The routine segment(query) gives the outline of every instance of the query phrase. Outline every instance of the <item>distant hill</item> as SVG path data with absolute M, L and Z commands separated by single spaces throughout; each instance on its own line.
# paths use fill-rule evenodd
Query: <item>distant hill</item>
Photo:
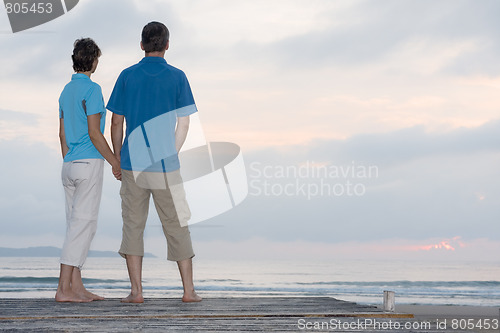
M 56 247 L 45 246 L 47 247 L 40 247 L 18 248 L 6 248 L 0 247 L 0 257 L 59 257 L 61 253 L 61 249 Z M 88 256 L 89 257 L 119 257 L 118 253 L 114 251 L 100 251 L 90 250 Z M 145 253 L 145 257 L 157 257 L 150 253 Z

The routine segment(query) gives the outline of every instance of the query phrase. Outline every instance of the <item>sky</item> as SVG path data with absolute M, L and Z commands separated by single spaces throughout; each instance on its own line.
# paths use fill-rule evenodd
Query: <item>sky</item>
M 85 0 L 63 16 L 42 25 L 13 35 L 5 9 L 0 10 L 0 33 L 2 73 L 0 77 L 0 143 L 2 182 L 0 189 L 0 247 L 62 246 L 65 230 L 63 190 L 60 179 L 62 161 L 58 140 L 58 96 L 72 75 L 71 60 L 72 44 L 77 38 L 92 37 L 103 51 L 93 80 L 101 85 L 106 102 L 121 70 L 141 60 L 140 33 L 145 24 L 154 20 L 164 22 L 170 30 L 170 47 L 166 55 L 167 62 L 183 70 L 190 81 L 206 140 L 235 142 L 241 147 L 248 177 L 249 195 L 241 204 L 226 213 L 191 226 L 191 233 L 198 258 L 340 259 L 496 260 L 500 245 L 500 99 L 500 24 L 495 14 L 500 12 L 499 1 L 427 0 L 340 1 L 320 0 L 301 1 L 185 0 L 181 1 Z M 121 236 L 119 185 L 107 165 L 97 234 L 91 248 L 98 250 L 118 250 Z M 157 216 L 152 208 L 146 231 L 146 250 L 164 257 L 165 243 Z

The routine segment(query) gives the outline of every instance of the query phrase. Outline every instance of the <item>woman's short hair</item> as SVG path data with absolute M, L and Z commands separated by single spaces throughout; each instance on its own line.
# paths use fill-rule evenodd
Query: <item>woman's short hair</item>
M 73 69 L 77 72 L 85 72 L 91 70 L 94 62 L 97 58 L 101 56 L 101 51 L 95 42 L 90 38 L 82 38 L 74 41 L 74 47 L 72 56 L 73 64 Z

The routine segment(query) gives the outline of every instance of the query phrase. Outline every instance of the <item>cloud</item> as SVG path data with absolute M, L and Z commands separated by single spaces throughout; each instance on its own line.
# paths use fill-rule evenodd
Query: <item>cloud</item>
M 500 248 L 500 242 L 489 240 L 485 238 L 470 239 L 461 247 L 457 247 L 454 251 L 441 248 L 426 250 L 412 250 L 424 244 L 430 244 L 443 242 L 439 239 L 427 239 L 415 240 L 400 238 L 393 238 L 367 242 L 345 241 L 333 244 L 326 242 L 286 241 L 276 242 L 261 238 L 253 238 L 243 241 L 236 242 L 230 241 L 199 241 L 194 243 L 195 251 L 199 260 L 216 258 L 222 260 L 228 259 L 251 260 L 289 260 L 293 261 L 302 260 L 329 262 L 337 262 L 345 260 L 404 260 L 405 262 L 417 260 L 422 261 L 497 261 L 495 254 Z M 160 249 L 162 241 L 158 241 L 158 249 L 155 253 L 160 256 L 164 255 Z
M 244 152 L 250 184 L 250 196 L 232 211 L 190 227 L 194 242 L 242 242 L 259 237 L 269 242 L 296 242 L 333 244 L 382 242 L 386 239 L 406 239 L 412 244 L 428 245 L 433 243 L 419 241 L 431 238 L 441 240 L 460 235 L 465 243 L 473 239 L 486 238 L 492 241 L 499 241 L 498 208 L 500 193 L 498 179 L 498 160 L 500 153 L 494 141 L 498 132 L 498 121 L 475 129 L 461 129 L 438 135 L 414 129 L 386 134 L 354 137 L 343 141 L 314 141 L 308 145 Z M 59 153 L 39 143 L 31 143 L 18 139 L 0 141 L 0 149 L 6 162 L 0 167 L 4 180 L 0 193 L 3 235 L 28 241 L 37 235 L 47 235 L 47 239 L 63 239 L 65 227 L 63 190 L 60 184 L 61 159 Z M 106 244 L 118 243 L 121 235 L 121 214 L 118 182 L 113 180 L 109 168 L 106 168 L 97 239 L 105 239 L 100 244 L 107 250 Z M 276 173 L 276 167 L 296 169 L 308 161 L 313 165 L 341 168 L 372 165 L 377 167 L 377 173 L 370 177 L 324 175 L 320 177 L 287 175 L 281 176 Z M 306 192 L 311 185 L 317 190 L 322 181 L 331 188 L 337 184 L 346 186 L 347 181 L 364 186 L 363 195 L 316 193 L 308 197 L 297 188 L 304 184 Z M 146 234 L 147 239 L 161 235 L 160 224 L 152 207 Z M 286 186 L 292 189 L 292 195 L 275 192 Z M 266 180 L 272 190 L 267 194 L 263 193 Z M 266 174 L 262 174 L 263 168 L 268 168 Z
M 21 137 L 28 139 L 28 141 L 36 141 L 39 136 L 41 121 L 41 117 L 37 114 L 16 111 L 4 110 L 0 109 L 0 140 L 9 140 Z
M 146 5 L 136 1 L 109 0 L 111 1 L 88 1 L 80 2 L 78 7 L 57 19 L 27 31 L 14 34 L 1 34 L 3 48 L 16 51 L 3 53 L 1 57 L 3 63 L 8 64 L 0 81 L 1 86 L 5 85 L 4 92 L 10 90 L 14 93 L 2 96 L 2 106 L 19 111 L 19 96 L 28 94 L 35 97 L 30 101 L 31 106 L 36 103 L 43 109 L 49 106 L 56 110 L 58 94 L 73 72 L 71 58 L 74 41 L 79 38 L 88 37 L 93 38 L 102 50 L 99 67 L 93 78 L 103 86 L 106 97 L 110 94 L 115 81 L 121 70 L 139 61 L 144 56 L 139 45 L 143 26 L 153 20 L 165 21 L 170 27 L 173 35 L 181 39 L 184 33 L 178 21 L 176 13 L 169 2 L 150 2 Z
M 19 138 L 13 140 L 0 140 L 0 147 L 3 162 L 0 168 L 0 172 L 2 176 L 2 186 L 0 190 L 0 209 L 2 213 L 1 222 L 4 235 L 15 235 L 29 237 L 46 234 L 56 235 L 63 238 L 65 233 L 64 196 L 60 175 L 62 164 L 61 154 L 41 143 L 28 142 Z M 105 190 L 102 197 L 99 231 L 104 234 L 120 235 L 121 229 L 120 199 L 118 193 L 119 183 L 112 180 L 112 176 L 108 166 L 105 166 Z
M 61 160 L 57 147 L 57 100 L 72 71 L 69 56 L 75 39 L 84 36 L 94 37 L 104 51 L 98 70 L 92 78 L 101 85 L 106 100 L 120 71 L 143 57 L 138 45 L 142 25 L 153 19 L 167 22 L 172 34 L 171 47 L 167 54 L 167 61 L 185 70 L 190 80 L 207 136 L 211 140 L 232 141 L 242 145 L 251 180 L 260 180 L 256 188 L 263 190 L 263 179 L 278 189 L 290 184 L 297 189 L 294 177 L 257 177 L 250 166 L 257 161 L 259 168 L 275 165 L 297 167 L 309 161 L 328 166 L 373 165 L 379 169 L 377 177 L 366 179 L 329 178 L 324 181 L 330 186 L 350 180 L 362 183 L 367 192 L 361 196 L 302 195 L 252 195 L 236 209 L 192 228 L 193 237 L 198 241 L 237 242 L 261 237 L 270 242 L 295 242 L 335 244 L 350 242 L 382 242 L 386 239 L 422 240 L 431 238 L 444 239 L 460 235 L 473 239 L 485 237 L 498 241 L 498 162 L 499 152 L 498 89 L 499 23 L 495 15 L 500 10 L 498 1 L 486 0 L 479 5 L 471 1 L 389 1 L 311 2 L 223 1 L 149 2 L 112 0 L 106 2 L 86 1 L 63 17 L 28 32 L 0 35 L 3 47 L 12 51 L 1 54 L 5 69 L 0 84 L 0 150 L 6 162 L 0 168 L 6 179 L 0 193 L 5 235 L 32 240 L 35 235 L 51 235 L 49 239 L 64 237 L 63 199 L 59 176 Z M 104 239 L 119 239 L 121 229 L 119 185 L 105 170 L 105 184 L 98 233 Z M 150 237 L 161 232 L 153 208 L 147 232 Z M 307 185 L 318 185 L 320 179 L 298 179 Z
M 428 47 L 417 51 L 419 56 L 430 59 L 448 49 L 450 45 L 459 45 L 464 42 L 476 41 L 474 48 L 456 52 L 447 63 L 443 63 L 439 68 L 442 72 L 459 74 L 484 73 L 491 75 L 500 75 L 500 67 L 492 60 L 499 55 L 498 38 L 499 23 L 492 14 L 500 9 L 500 4 L 495 1 L 486 1 L 482 7 L 471 1 L 402 1 L 379 2 L 363 1 L 355 3 L 342 11 L 344 21 L 351 24 L 336 25 L 332 24 L 321 31 L 306 31 L 301 35 L 290 36 L 276 43 L 268 45 L 277 62 L 287 66 L 323 67 L 328 66 L 369 66 L 375 63 L 388 67 L 387 60 L 407 63 L 408 58 L 390 59 L 391 55 L 406 47 L 414 48 L 407 42 L 412 40 L 425 41 Z M 339 9 L 324 11 L 323 16 L 334 17 L 338 15 Z
M 63 17 L 29 31 L 1 36 L 3 47 L 15 51 L 1 54 L 6 69 L 0 83 L 0 97 L 3 109 L 42 115 L 41 123 L 48 133 L 36 135 L 48 143 L 56 130 L 55 117 L 59 93 L 72 75 L 70 55 L 74 39 L 88 35 L 98 42 L 103 52 L 98 70 L 92 78 L 102 86 L 105 99 L 109 97 L 115 81 L 121 70 L 139 61 L 142 55 L 138 45 L 142 25 L 153 19 L 166 22 L 172 32 L 171 46 L 167 54 L 167 61 L 183 69 L 189 77 L 208 137 L 218 140 L 231 140 L 246 148 L 306 142 L 314 138 L 345 138 L 359 133 L 386 132 L 418 125 L 438 128 L 480 125 L 496 117 L 498 108 L 496 89 L 462 84 L 482 76 L 496 80 L 496 62 L 483 57 L 498 58 L 497 21 L 491 13 L 498 9 L 498 2 L 486 0 L 481 6 L 469 1 L 385 1 L 381 3 L 368 1 L 333 2 L 320 0 L 306 3 L 299 1 L 233 1 L 147 2 L 110 0 L 105 2 L 86 1 Z
M 450 232 L 475 237 L 490 237 L 497 240 L 498 226 L 495 221 L 499 218 L 497 206 L 500 198 L 497 173 L 499 155 L 498 134 L 499 121 L 473 129 L 459 129 L 443 134 L 431 134 L 420 128 L 397 131 L 392 133 L 355 136 L 346 140 L 326 140 L 312 142 L 308 145 L 300 145 L 250 152 L 245 155 L 250 185 L 250 196 L 239 206 L 232 211 L 206 222 L 220 227 L 203 230 L 203 239 L 246 239 L 250 237 L 264 237 L 278 241 L 297 240 L 327 242 L 358 241 L 371 241 L 388 237 L 418 239 L 431 236 L 448 238 Z M 340 168 L 376 166 L 377 172 L 373 177 L 331 176 L 297 176 L 292 172 L 307 162 L 321 166 Z M 359 184 L 367 191 L 362 195 L 347 195 L 348 180 L 352 185 Z M 338 193 L 344 188 L 342 195 L 334 194 L 335 185 Z
M 263 149 L 251 157 L 257 160 L 262 159 L 270 163 L 288 163 L 309 160 L 313 160 L 317 162 L 348 163 L 354 161 L 384 165 L 402 164 L 411 160 L 428 157 L 461 154 L 465 155 L 487 151 L 498 152 L 500 145 L 500 120 L 493 120 L 481 126 L 470 128 L 461 128 L 440 132 L 430 132 L 423 126 L 416 126 L 384 133 L 361 134 L 353 136 L 343 140 L 317 139 L 301 145 L 293 145 Z
M 29 126 L 33 126 L 37 124 L 37 120 L 38 116 L 34 114 L 23 112 L 7 110 L 0 109 L 0 121 L 3 123 L 11 123 L 28 125 Z
M 19 139 L 10 141 L 0 140 L 0 149 L 3 161 L 1 168 L 2 180 L 2 186 L 0 192 L 0 205 L 2 213 L 2 223 L 3 233 L 12 235 L 19 234 L 29 235 L 47 233 L 51 233 L 57 225 L 64 225 L 64 211 L 58 202 L 63 202 L 64 198 L 59 186 L 60 158 L 54 151 L 39 143 L 29 143 Z

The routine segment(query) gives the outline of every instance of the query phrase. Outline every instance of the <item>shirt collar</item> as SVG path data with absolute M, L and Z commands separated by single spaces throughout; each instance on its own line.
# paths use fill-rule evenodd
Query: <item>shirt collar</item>
M 143 57 L 141 61 L 141 63 L 166 63 L 166 60 L 162 57 Z
M 90 80 L 90 79 L 87 75 L 80 73 L 76 73 L 72 75 L 72 80 L 79 79 L 86 79 Z

